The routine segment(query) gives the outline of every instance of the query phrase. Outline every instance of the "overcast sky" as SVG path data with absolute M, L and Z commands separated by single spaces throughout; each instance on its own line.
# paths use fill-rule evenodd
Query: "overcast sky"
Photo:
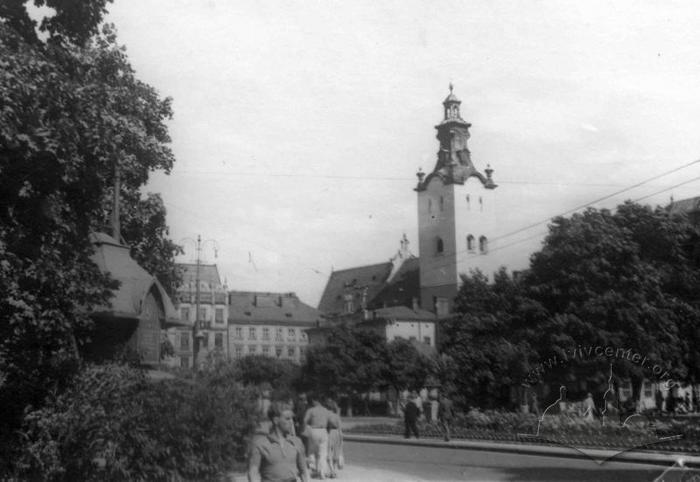
M 218 259 L 206 245 L 207 261 L 217 263 L 231 290 L 294 291 L 306 302 L 316 306 L 332 268 L 338 269 L 386 261 L 397 249 L 404 232 L 417 255 L 416 170 L 432 171 L 438 147 L 434 127 L 442 118 L 442 104 L 451 81 L 462 104 L 462 118 L 472 123 L 470 147 L 477 169 L 493 166 L 500 233 L 497 254 L 510 269 L 522 269 L 546 232 L 546 222 L 513 235 L 509 234 L 700 158 L 700 9 L 694 2 L 426 1 L 375 1 L 115 0 L 109 15 L 140 78 L 173 99 L 175 116 L 169 126 L 177 162 L 170 176 L 154 175 L 147 190 L 163 193 L 173 240 L 201 237 L 218 241 Z M 700 194 L 700 180 L 672 187 L 700 176 L 698 163 L 601 202 L 595 207 L 613 207 L 626 198 L 646 202 L 659 204 Z M 193 259 L 193 244 L 185 241 L 186 260 Z

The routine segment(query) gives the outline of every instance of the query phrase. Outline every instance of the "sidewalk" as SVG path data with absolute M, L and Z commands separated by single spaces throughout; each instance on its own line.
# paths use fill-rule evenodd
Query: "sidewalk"
M 326 479 L 327 482 L 332 482 L 336 481 L 341 482 L 395 482 L 399 481 L 406 482 L 429 482 L 428 480 L 419 478 L 411 477 L 407 478 L 406 474 L 385 470 L 381 470 L 374 468 L 367 468 L 354 465 L 350 465 L 339 471 L 337 479 Z M 246 474 L 233 474 L 229 479 L 230 482 L 247 482 Z M 311 482 L 320 480 L 312 478 L 310 481 Z
M 456 449 L 490 451 L 497 452 L 581 459 L 582 458 L 592 459 L 600 464 L 606 461 L 613 461 L 649 464 L 668 465 L 682 460 L 685 466 L 700 467 L 700 456 L 637 450 L 622 451 L 618 450 L 578 448 L 573 447 L 518 443 L 508 443 L 466 440 L 454 440 L 447 442 L 437 439 L 404 439 L 399 436 L 379 435 L 344 434 L 344 440 L 356 442 L 419 446 Z

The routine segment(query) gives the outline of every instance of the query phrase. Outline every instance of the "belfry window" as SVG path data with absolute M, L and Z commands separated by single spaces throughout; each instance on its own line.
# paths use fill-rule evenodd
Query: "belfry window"
M 474 252 L 475 248 L 475 238 L 472 234 L 468 235 L 466 239 L 467 245 L 467 250 L 470 252 Z
M 480 253 L 485 254 L 488 252 L 488 241 L 486 237 L 482 235 L 479 239 L 479 249 Z
M 444 251 L 444 243 L 443 241 L 439 236 L 436 240 L 436 253 L 438 254 L 442 254 Z

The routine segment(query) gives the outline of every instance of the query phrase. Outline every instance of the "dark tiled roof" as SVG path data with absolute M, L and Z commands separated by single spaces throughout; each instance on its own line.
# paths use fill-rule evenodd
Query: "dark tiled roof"
M 221 282 L 217 266 L 214 264 L 199 264 L 199 275 L 200 281 L 207 283 L 212 287 L 221 286 Z M 185 285 L 196 281 L 196 263 L 178 263 L 177 267 L 181 269 L 182 273 L 182 283 Z
M 303 302 L 293 293 L 273 293 L 263 292 L 229 291 L 229 323 L 236 324 L 236 323 L 257 324 L 267 323 L 272 324 L 315 325 L 323 318 L 320 311 Z
M 157 292 L 160 299 L 167 324 L 181 324 L 179 316 L 166 292 L 157 279 L 140 266 L 130 255 L 130 248 L 119 243 L 113 238 L 103 233 L 93 233 L 90 239 L 94 246 L 95 250 L 91 258 L 103 273 L 107 273 L 114 279 L 120 282 L 119 287 L 114 290 L 108 306 L 96 307 L 93 312 L 97 315 L 138 319 L 141 315 L 143 304 L 149 292 L 153 291 Z
M 420 299 L 419 262 L 419 258 L 415 257 L 410 257 L 403 261 L 396 272 L 383 287 L 377 295 L 368 301 L 368 309 L 381 308 L 385 306 L 412 306 L 414 298 Z
M 414 310 L 406 306 L 393 306 L 385 308 L 379 308 L 373 311 L 374 316 L 378 318 L 403 321 L 401 320 L 412 321 L 417 320 L 434 321 L 437 319 L 435 314 L 426 310 L 420 309 Z
M 327 315 L 336 315 L 344 312 L 344 295 L 352 292 L 355 309 L 360 309 L 363 293 L 363 288 L 367 288 L 366 300 L 368 304 L 385 287 L 385 283 L 391 272 L 393 265 L 390 261 L 382 263 L 341 270 L 332 272 L 320 301 L 318 309 Z
M 668 208 L 670 213 L 673 214 L 691 213 L 692 212 L 700 211 L 700 197 L 696 197 L 682 200 L 672 202 Z

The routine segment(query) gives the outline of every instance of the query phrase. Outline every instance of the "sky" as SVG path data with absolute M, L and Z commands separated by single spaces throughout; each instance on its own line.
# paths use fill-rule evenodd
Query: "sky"
M 114 23 L 139 78 L 173 99 L 174 118 L 168 122 L 176 164 L 170 175 L 155 172 L 145 190 L 161 193 L 167 209 L 171 238 L 186 248 L 180 261 L 194 261 L 194 238 L 202 236 L 204 261 L 217 264 L 230 289 L 297 293 L 304 302 L 316 306 L 332 270 L 387 261 L 396 252 L 404 232 L 418 255 L 415 172 L 433 170 L 438 148 L 434 126 L 442 120 L 442 104 L 451 82 L 461 102 L 462 117 L 472 124 L 470 148 L 476 167 L 482 171 L 489 163 L 494 170 L 499 241 L 490 250 L 511 270 L 524 268 L 546 234 L 548 219 L 584 205 L 611 209 L 627 198 L 654 205 L 700 195 L 700 160 L 700 9 L 694 2 L 652 1 L 382 1 L 114 0 L 107 20 Z

